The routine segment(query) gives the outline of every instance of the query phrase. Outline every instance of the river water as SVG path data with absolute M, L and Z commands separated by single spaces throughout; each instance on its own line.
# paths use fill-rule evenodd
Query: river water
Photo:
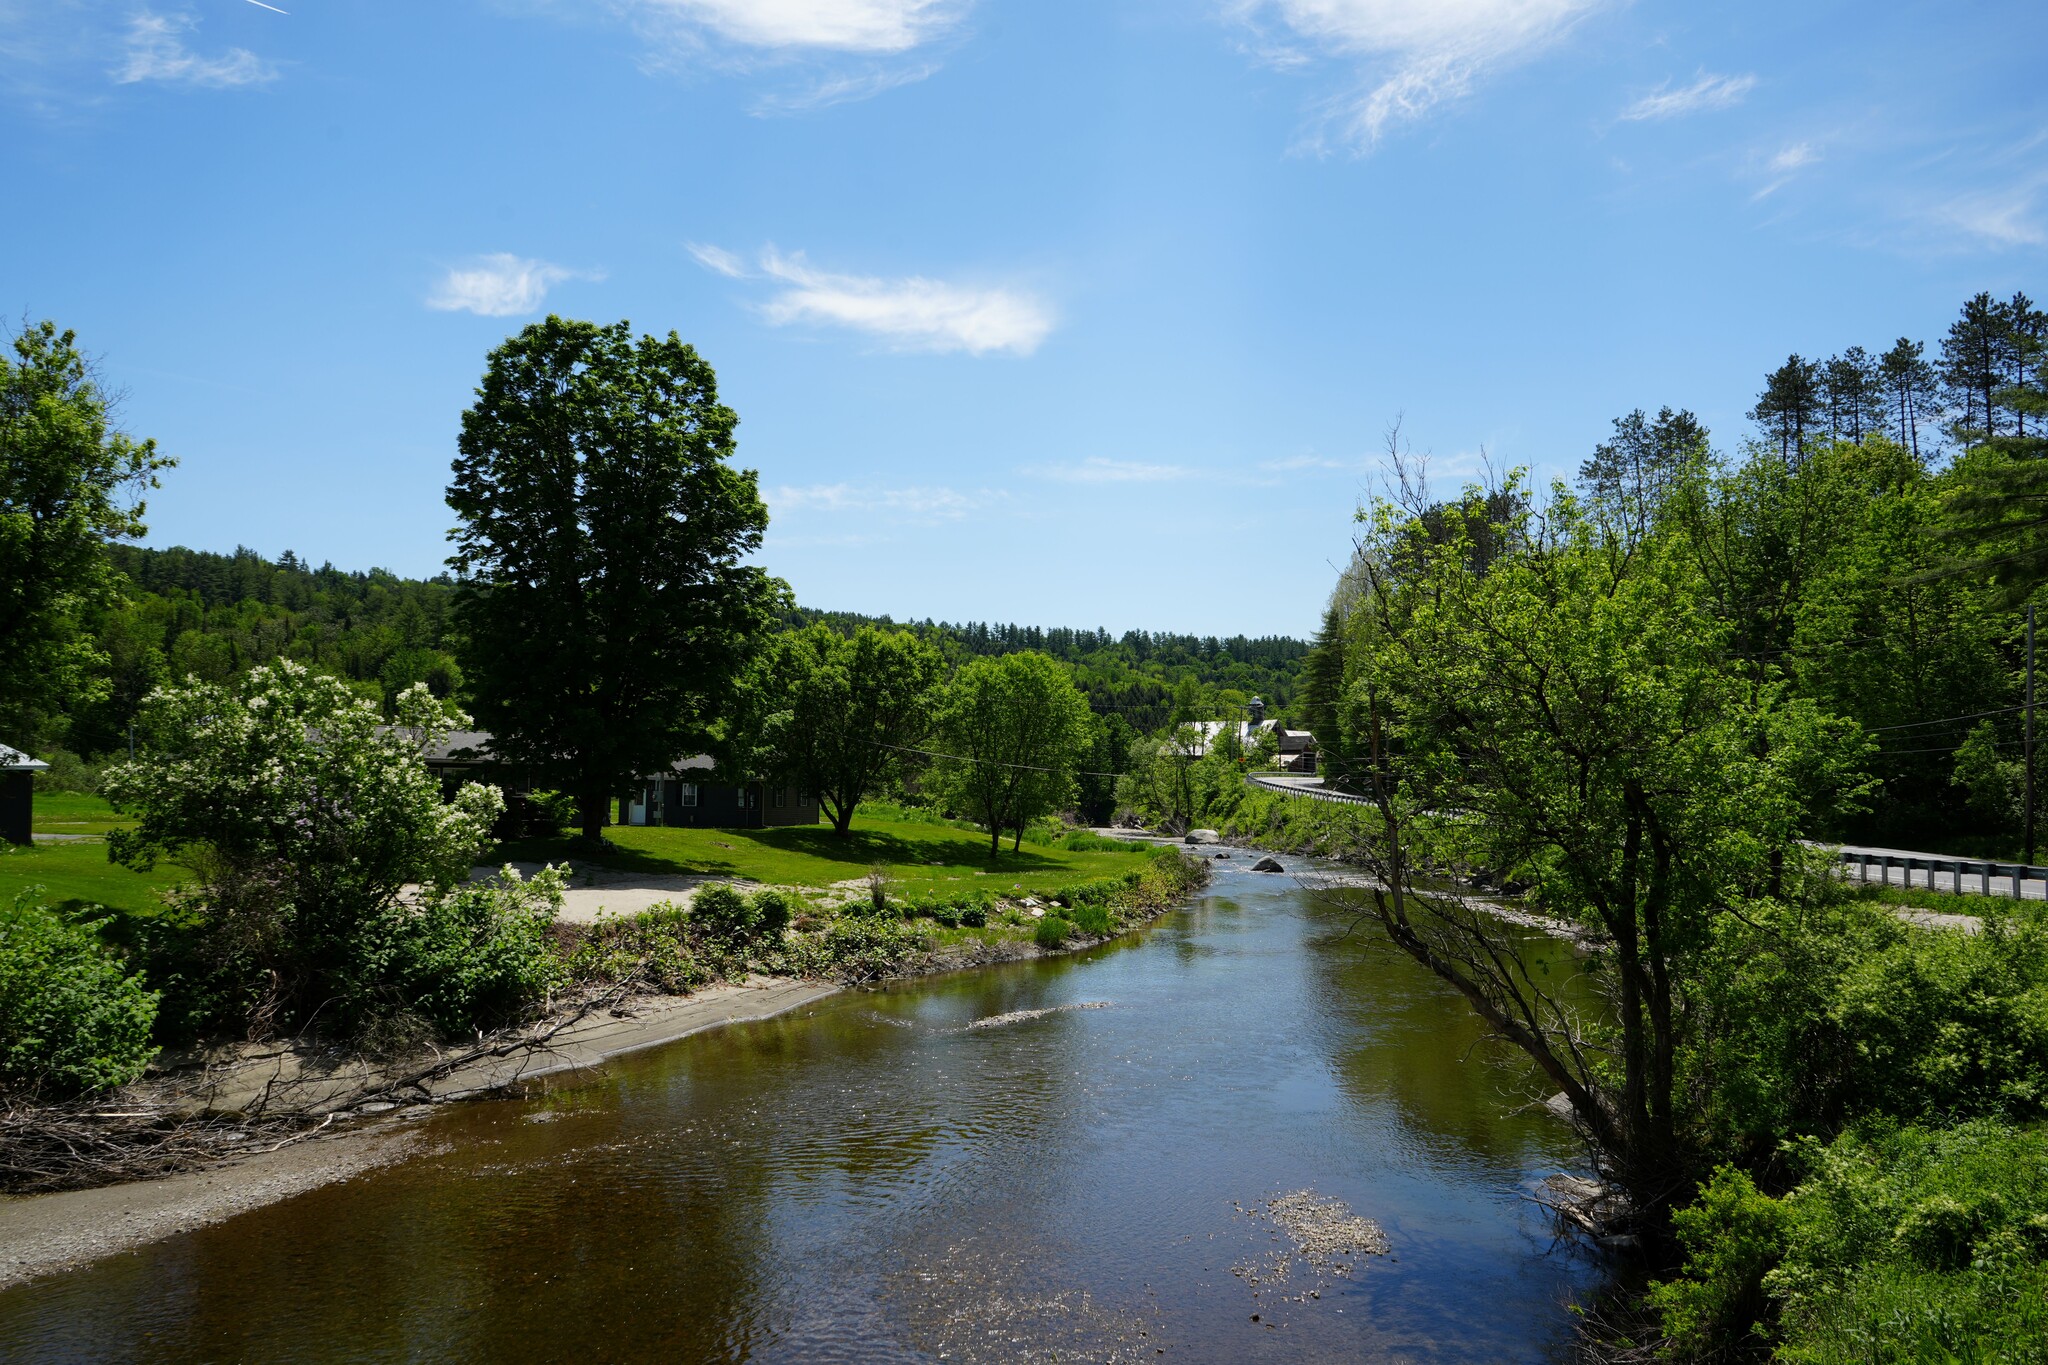
M 1544 1361 L 1568 1329 L 1565 1303 L 1599 1275 L 1523 1196 L 1538 1179 L 1581 1162 L 1556 1121 L 1521 1106 L 1539 1090 L 1528 1070 L 1488 1057 L 1464 1004 L 1332 900 L 1225 862 L 1208 894 L 1139 934 L 1074 957 L 968 972 L 831 998 L 776 1020 L 717 1031 L 615 1062 L 604 1077 L 536 1098 L 453 1106 L 419 1122 L 434 1144 L 425 1156 L 0 1296 L 0 1359 L 87 1361 L 1472 1361 Z M 1306 1189 L 1383 1226 L 1389 1254 L 1349 1258 L 1350 1274 L 1289 1259 L 1262 1201 Z M 1042 1009 L 1053 1012 L 972 1029 L 976 1020 Z

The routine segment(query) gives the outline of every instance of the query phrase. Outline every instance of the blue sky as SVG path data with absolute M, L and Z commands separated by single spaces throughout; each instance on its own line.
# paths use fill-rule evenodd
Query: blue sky
M 1449 486 L 1479 459 L 1566 473 L 1628 408 L 1688 405 L 1732 448 L 1764 371 L 1787 355 L 1938 336 L 1970 292 L 2048 294 L 2048 6 L 2033 3 L 1685 4 L 1655 0 L 637 0 L 0 1 L 0 149 L 10 210 L 0 217 L 0 309 L 73 327 L 126 394 L 123 421 L 183 460 L 152 501 L 150 543 L 281 552 L 420 575 L 439 568 L 450 514 L 441 500 L 458 421 L 491 346 L 547 310 L 683 334 L 715 365 L 773 515 L 763 559 L 808 605 L 924 617 L 1254 634 L 1312 630 L 1392 420 Z

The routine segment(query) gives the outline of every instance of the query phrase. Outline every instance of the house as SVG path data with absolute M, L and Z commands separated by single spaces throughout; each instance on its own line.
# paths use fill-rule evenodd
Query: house
M 634 782 L 618 803 L 619 823 L 627 825 L 742 828 L 815 824 L 821 807 L 814 793 L 752 781 L 718 780 L 713 759 L 706 754 L 678 760 L 667 772 Z M 522 801 L 534 788 L 523 769 L 494 758 L 489 731 L 456 731 L 422 754 L 426 766 L 439 777 L 446 792 L 471 781 L 489 781 L 500 786 L 508 797 L 508 817 L 523 821 Z
M 1309 774 L 1317 772 L 1317 750 L 1313 734 L 1309 731 L 1285 729 L 1278 721 L 1268 721 L 1265 716 L 1265 704 L 1255 696 L 1246 706 L 1247 719 L 1237 721 L 1204 721 L 1191 723 L 1199 738 L 1194 751 L 1199 755 L 1206 755 L 1212 745 L 1225 733 L 1232 733 L 1241 747 L 1250 749 L 1261 735 L 1271 736 L 1275 749 L 1275 761 L 1281 771 Z
M 32 842 L 33 802 L 33 781 L 35 772 L 47 769 L 48 765 L 4 744 L 0 744 L 0 840 L 29 846 Z
M 623 824 L 684 827 L 757 828 L 816 824 L 821 810 L 815 793 L 788 786 L 774 786 L 758 781 L 718 780 L 715 761 L 709 755 L 698 755 L 677 761 L 667 772 L 645 778 L 636 791 L 620 801 Z

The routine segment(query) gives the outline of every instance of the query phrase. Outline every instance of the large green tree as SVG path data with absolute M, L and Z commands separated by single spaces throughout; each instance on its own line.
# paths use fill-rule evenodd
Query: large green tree
M 719 402 L 712 367 L 677 337 L 634 336 L 627 321 L 605 326 L 549 316 L 492 351 L 474 403 L 464 414 L 448 501 L 461 519 L 451 560 L 465 589 L 457 605 L 461 669 L 479 721 L 492 731 L 494 752 L 576 798 L 583 837 L 600 839 L 610 799 L 627 783 L 709 743 L 711 731 L 783 589 L 744 557 L 758 548 L 767 520 L 754 473 L 731 466 L 737 414 Z
M 147 441 L 136 441 L 113 427 L 109 401 L 72 334 L 47 321 L 23 330 L 12 342 L 13 357 L 0 356 L 0 734 L 22 745 L 40 740 L 51 718 L 104 694 L 100 656 L 79 628 L 80 614 L 114 597 L 119 580 L 105 553 L 109 539 L 138 537 L 144 532 L 142 493 L 157 486 L 156 473 L 174 463 Z
M 849 637 L 821 624 L 771 638 L 748 672 L 733 760 L 754 774 L 815 791 L 841 837 L 847 834 L 858 803 L 923 761 L 916 751 L 930 734 L 947 665 L 938 648 L 912 634 L 863 627 Z
M 1467 497 L 1427 522 L 1417 511 L 1381 506 L 1370 515 L 1369 588 L 1353 611 L 1370 614 L 1352 681 L 1353 728 L 1366 749 L 1382 826 L 1361 851 L 1379 877 L 1369 903 L 1393 941 L 1462 993 L 1499 1035 L 1527 1053 L 1558 1088 L 1654 1230 L 1700 1171 L 1676 1059 L 1692 1025 L 1691 965 L 1730 898 L 1767 889 L 1782 853 L 1808 831 L 1811 792 L 1856 790 L 1854 733 L 1773 689 L 1758 689 L 1725 659 L 1729 627 L 1717 618 L 1695 557 L 1665 534 L 1634 544 L 1569 499 L 1558 495 L 1540 517 L 1513 499 Z M 1477 868 L 1534 885 L 1539 903 L 1591 930 L 1609 946 L 1594 970 L 1608 997 L 1607 1012 L 1589 1016 L 1529 966 L 1507 926 L 1461 898 L 1416 888 L 1419 868 Z M 1471 524 L 1493 505 L 1519 509 L 1483 529 Z M 1497 549 L 1481 568 L 1473 551 L 1482 543 Z
M 1043 653 L 1028 651 L 995 658 L 974 659 L 963 665 L 949 687 L 939 720 L 937 748 L 947 757 L 935 766 L 936 786 L 955 808 L 983 825 L 990 832 L 992 860 L 999 852 L 1003 832 L 1020 831 L 1032 819 L 1062 808 L 1073 796 L 1075 770 L 1092 737 L 1088 706 L 1064 668 Z

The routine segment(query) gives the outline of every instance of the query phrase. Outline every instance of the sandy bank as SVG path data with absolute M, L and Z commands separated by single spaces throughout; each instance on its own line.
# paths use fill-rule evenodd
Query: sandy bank
M 148 1181 L 0 1200 L 0 1287 L 72 1267 L 205 1226 L 420 1153 L 426 1140 L 405 1121 L 429 1112 L 415 1107 L 399 1120 L 382 1120 L 210 1168 Z M 773 1017 L 833 994 L 839 988 L 825 983 L 780 980 L 709 988 L 693 996 L 642 998 L 616 1013 L 594 1016 L 556 1034 L 545 1051 L 480 1061 L 424 1086 L 436 1100 L 461 1098 L 598 1066 L 609 1058 L 671 1042 L 709 1028 Z M 288 1059 L 280 1053 L 256 1068 L 222 1068 L 207 1077 L 211 1107 L 232 1108 L 277 1085 Z M 294 1081 L 294 1101 L 316 1098 L 321 1087 L 332 1087 L 336 1101 L 362 1089 L 367 1076 L 352 1068 L 346 1075 L 306 1075 Z

